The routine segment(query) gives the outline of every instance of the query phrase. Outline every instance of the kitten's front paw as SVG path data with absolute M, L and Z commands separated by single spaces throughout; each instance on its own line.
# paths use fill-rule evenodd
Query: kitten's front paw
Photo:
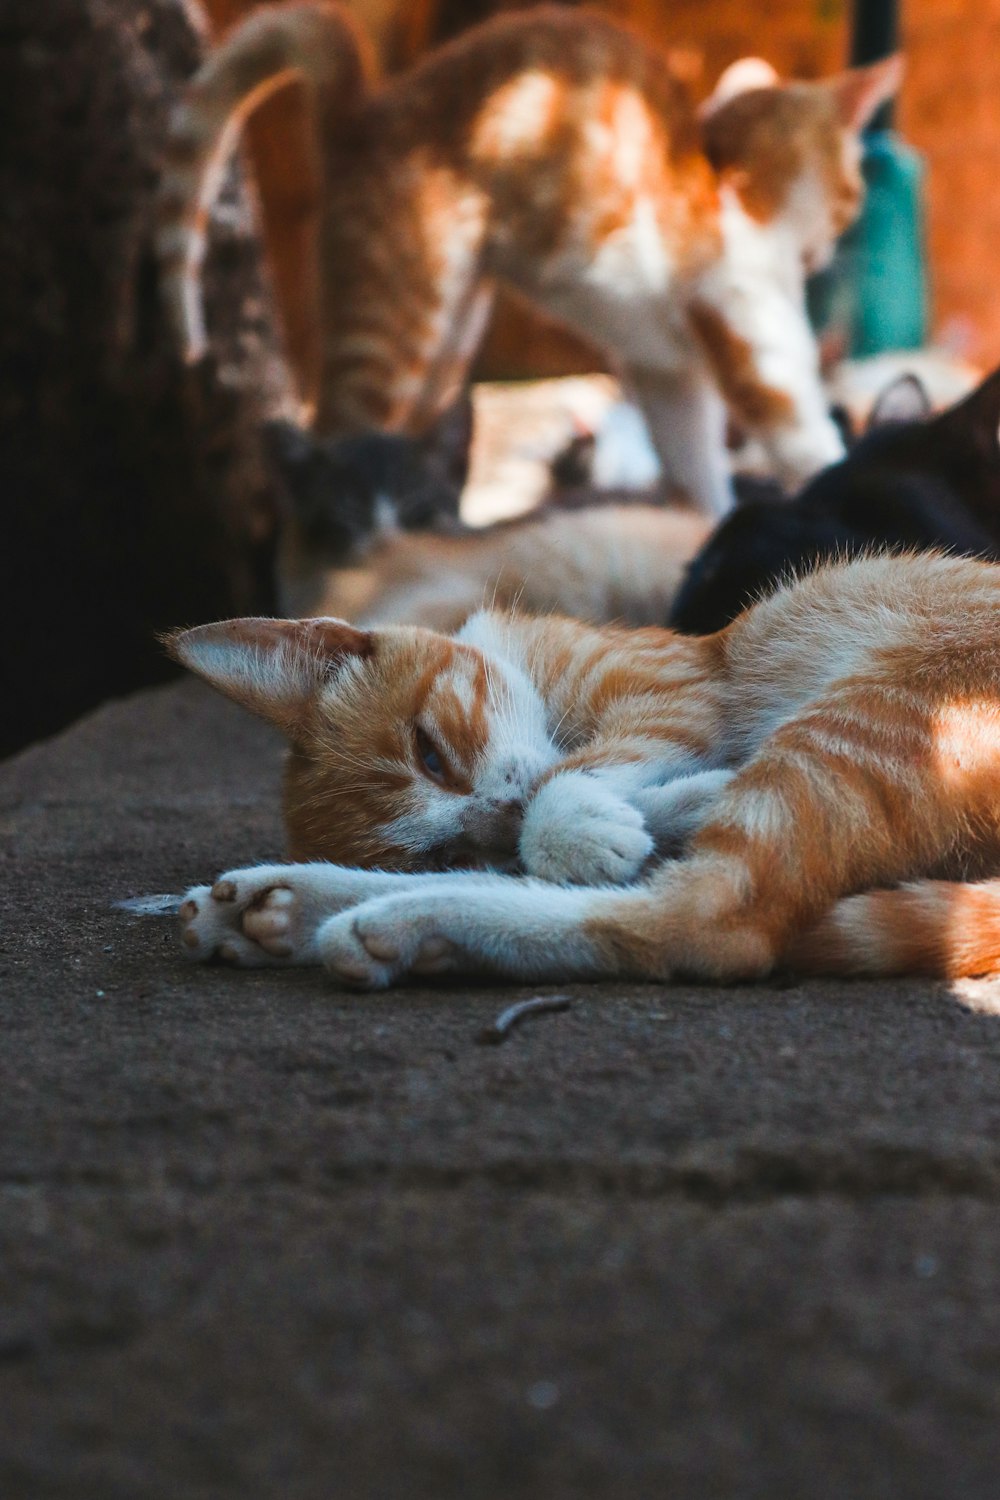
M 553 882 L 591 885 L 622 884 L 636 878 L 655 846 L 640 812 L 588 774 L 574 771 L 554 776 L 540 790 L 527 809 L 520 839 L 520 857 L 526 873 Z
M 315 936 L 322 915 L 313 909 L 306 891 L 294 889 L 292 868 L 265 866 L 226 873 L 211 886 L 196 886 L 187 892 L 179 912 L 182 943 L 195 961 L 207 961 L 216 958 L 240 967 L 317 963 Z

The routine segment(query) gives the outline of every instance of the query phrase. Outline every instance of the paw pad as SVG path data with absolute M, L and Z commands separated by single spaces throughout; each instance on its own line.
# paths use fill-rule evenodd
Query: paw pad
M 383 962 L 391 962 L 399 956 L 399 944 L 393 937 L 383 934 L 373 933 L 365 934 L 359 934 L 365 950 L 374 958 Z

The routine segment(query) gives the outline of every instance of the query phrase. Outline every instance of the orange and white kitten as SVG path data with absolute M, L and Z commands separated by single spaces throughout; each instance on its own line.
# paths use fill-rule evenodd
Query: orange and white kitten
M 605 348 L 621 368 L 646 418 L 667 479 L 712 515 L 731 505 L 724 440 L 725 407 L 767 447 L 777 476 L 792 488 L 843 452 L 820 387 L 817 351 L 804 311 L 803 279 L 827 260 L 837 235 L 854 219 L 862 199 L 859 130 L 900 82 L 898 58 L 818 83 L 779 85 L 768 71 L 736 65 L 699 115 L 661 53 L 637 35 L 589 11 L 545 6 L 492 19 L 431 55 L 410 73 L 376 89 L 355 22 L 339 4 L 293 3 L 256 11 L 222 41 L 191 81 L 173 117 L 161 192 L 158 240 L 167 297 L 190 358 L 205 349 L 198 284 L 206 214 L 242 120 L 268 93 L 299 75 L 312 87 L 322 179 L 319 234 L 323 358 L 314 425 L 321 437 L 380 429 L 419 434 L 449 405 L 463 385 L 489 314 L 495 283 L 503 280 Z
M 173 654 L 224 692 L 283 728 L 291 744 L 285 794 L 290 853 L 309 863 L 242 868 L 189 892 L 181 910 L 183 940 L 195 958 L 218 956 L 238 964 L 324 964 L 341 985 L 381 989 L 411 972 L 486 970 L 519 979 L 699 976 L 723 981 L 759 977 L 780 964 L 812 972 L 975 974 L 1000 969 L 1000 880 L 967 884 L 1000 869 L 1000 567 L 932 554 L 827 567 L 756 605 L 716 635 L 692 639 L 661 630 L 592 629 L 567 620 L 478 614 L 452 639 L 413 627 L 363 631 L 336 620 L 235 620 L 177 634 Z

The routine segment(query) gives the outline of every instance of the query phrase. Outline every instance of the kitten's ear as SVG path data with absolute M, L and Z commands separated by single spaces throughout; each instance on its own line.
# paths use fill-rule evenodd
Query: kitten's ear
M 830 80 L 826 86 L 832 90 L 841 125 L 851 131 L 860 132 L 879 108 L 896 94 L 902 82 L 904 66 L 901 54 L 897 53 L 867 66 L 854 68 Z
M 731 64 L 721 75 L 710 97 L 701 104 L 699 112 L 702 119 L 706 119 L 737 96 L 748 91 L 776 87 L 780 80 L 776 70 L 765 60 L 758 57 L 745 57 Z
M 877 397 L 869 414 L 865 428 L 866 433 L 887 425 L 925 420 L 931 416 L 933 408 L 929 393 L 920 378 L 912 373 L 906 373 L 891 381 Z
M 981 453 L 1000 456 L 1000 368 L 998 368 L 961 401 L 938 416 L 937 424 L 948 429 L 952 435 L 959 435 L 961 440 Z
M 296 621 L 264 618 L 238 618 L 178 631 L 163 639 L 168 651 L 173 658 L 249 710 L 276 725 L 292 738 L 305 721 L 316 693 L 335 668 L 350 658 L 366 658 L 373 651 L 373 636 L 341 620 L 321 618 Z

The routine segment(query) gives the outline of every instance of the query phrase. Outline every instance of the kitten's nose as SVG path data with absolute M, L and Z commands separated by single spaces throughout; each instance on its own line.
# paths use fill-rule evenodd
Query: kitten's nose
M 495 798 L 474 803 L 463 811 L 461 825 L 462 834 L 476 848 L 482 851 L 505 854 L 516 852 L 523 820 L 524 805 L 520 799 Z
M 518 799 L 498 799 L 493 802 L 492 807 L 493 814 L 497 824 L 509 837 L 519 834 L 524 812 L 524 804 L 522 800 Z
M 489 821 L 489 842 L 499 849 L 513 852 L 517 846 L 523 820 L 524 804 L 520 799 L 496 799 L 491 805 Z

